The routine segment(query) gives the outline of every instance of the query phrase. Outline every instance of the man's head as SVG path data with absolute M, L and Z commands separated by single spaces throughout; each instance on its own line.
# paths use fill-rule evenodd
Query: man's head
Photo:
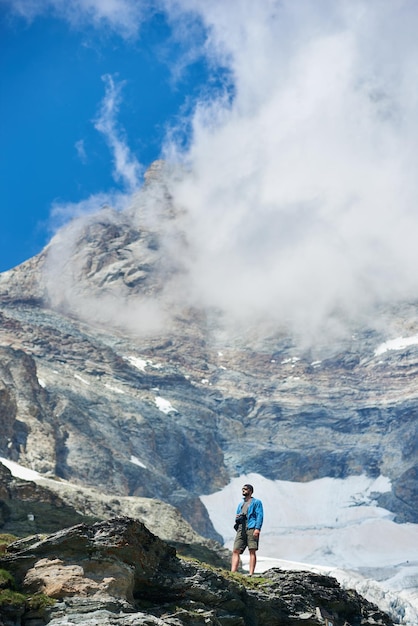
M 248 484 L 245 484 L 242 488 L 242 492 L 244 497 L 250 495 L 252 495 L 253 491 L 254 490 L 252 485 Z

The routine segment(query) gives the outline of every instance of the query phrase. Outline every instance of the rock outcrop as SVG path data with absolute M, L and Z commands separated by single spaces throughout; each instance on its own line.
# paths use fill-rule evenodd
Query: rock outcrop
M 0 463 L 0 525 L 3 533 L 9 533 L 19 537 L 37 532 L 48 533 L 76 523 L 97 521 L 102 518 L 96 514 L 84 514 L 77 510 L 71 502 L 67 502 L 52 490 L 29 481 L 20 480 L 13 477 L 8 469 Z
M 12 573 L 19 588 L 27 594 L 43 594 L 56 600 L 55 605 L 27 614 L 15 606 L 18 619 L 14 621 L 13 606 L 0 607 L 0 614 L 6 626 L 17 623 L 57 626 L 64 624 L 97 625 L 159 625 L 274 626 L 321 626 L 327 617 L 336 624 L 355 626 L 393 626 L 391 619 L 354 592 L 342 590 L 334 579 L 310 573 L 271 570 L 261 577 L 245 577 L 238 574 L 232 575 L 219 568 L 210 568 L 196 561 L 178 558 L 174 549 L 151 533 L 141 522 L 124 516 L 92 525 L 80 524 L 43 538 L 35 536 L 12 543 L 0 560 L 0 567 Z

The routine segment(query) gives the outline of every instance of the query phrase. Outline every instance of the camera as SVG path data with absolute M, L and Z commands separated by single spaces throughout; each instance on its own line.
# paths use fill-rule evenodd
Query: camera
M 236 516 L 236 520 L 234 525 L 234 529 L 237 531 L 240 525 L 244 523 L 246 519 L 246 514 L 241 514 Z

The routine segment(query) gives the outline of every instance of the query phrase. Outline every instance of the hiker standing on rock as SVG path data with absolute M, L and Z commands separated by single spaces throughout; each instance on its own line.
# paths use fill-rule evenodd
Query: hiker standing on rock
M 254 490 L 252 485 L 246 483 L 242 488 L 243 501 L 239 503 L 236 514 L 236 518 L 234 528 L 237 531 L 234 543 L 231 565 L 231 571 L 235 573 L 238 569 L 240 561 L 240 556 L 244 551 L 248 546 L 250 556 L 249 565 L 249 573 L 250 577 L 254 573 L 256 564 L 256 552 L 258 547 L 260 531 L 263 523 L 263 506 L 261 501 L 252 496 Z

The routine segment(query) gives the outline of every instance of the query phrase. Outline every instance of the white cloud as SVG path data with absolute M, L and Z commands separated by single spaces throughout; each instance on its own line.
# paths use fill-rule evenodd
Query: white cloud
M 50 218 L 51 216 L 51 230 L 55 231 L 71 220 L 86 216 L 95 214 L 109 207 L 111 207 L 119 211 L 124 209 L 130 204 L 131 200 L 125 193 L 117 191 L 111 191 L 93 194 L 87 198 L 78 202 L 70 202 L 56 201 L 52 204 Z
M 181 303 L 218 307 L 230 321 L 284 323 L 313 336 L 321 330 L 340 332 L 340 319 L 351 320 L 370 314 L 376 304 L 412 298 L 418 293 L 416 233 L 418 229 L 418 181 L 416 174 L 418 135 L 418 96 L 415 88 L 418 63 L 418 10 L 411 1 L 321 0 L 313 4 L 310 0 L 228 0 L 155 0 L 153 7 L 164 6 L 179 41 L 195 60 L 197 45 L 215 74 L 217 69 L 226 67 L 230 81 L 227 96 L 208 90 L 196 107 L 191 120 L 192 138 L 186 150 L 167 140 L 165 155 L 180 162 L 186 174 L 170 183 L 170 192 L 175 204 L 182 209 L 182 222 L 171 239 L 164 231 L 165 255 L 182 267 Z M 95 125 L 108 141 L 114 160 L 114 176 L 129 192 L 137 188 L 142 171 L 117 120 L 123 83 L 106 74 L 106 93 Z M 14 9 L 32 16 L 47 6 L 71 21 L 81 19 L 136 33 L 144 16 L 135 1 L 76 1 L 70 9 L 59 0 L 41 3 L 19 0 Z M 159 214 L 160 199 L 153 201 L 148 190 L 148 200 L 141 201 L 138 214 L 147 204 Z M 206 39 L 192 40 L 199 19 L 206 29 Z
M 128 146 L 122 130 L 118 127 L 117 120 L 117 116 L 121 100 L 121 90 L 123 86 L 123 82 L 116 82 L 112 76 L 107 74 L 102 77 L 106 88 L 105 96 L 102 102 L 100 112 L 95 124 L 95 128 L 103 134 L 113 154 L 114 166 L 114 177 L 116 181 L 120 181 L 124 183 L 128 191 L 132 192 L 139 187 L 143 168 L 136 158 L 131 152 Z
M 139 2 L 131 0 L 71 0 L 71 3 L 66 0 L 1 0 L 4 4 L 9 5 L 11 11 L 30 21 L 41 15 L 51 14 L 68 21 L 73 27 L 81 27 L 87 24 L 92 25 L 97 28 L 110 28 L 125 37 L 131 38 L 136 36 L 150 3 L 146 0 Z
M 192 146 L 186 154 L 178 153 L 192 173 L 171 190 L 176 201 L 189 212 L 186 227 L 193 250 L 189 271 L 197 301 L 217 306 L 243 320 L 271 317 L 314 332 L 338 313 L 354 319 L 379 302 L 411 297 L 418 292 L 418 250 L 414 241 L 418 227 L 416 162 L 417 154 L 417 96 L 415 90 L 418 44 L 414 34 L 418 25 L 418 10 L 409 2 L 301 2 L 268 0 L 257 4 L 248 0 L 202 2 L 183 0 L 175 5 L 199 13 L 209 29 L 205 53 L 229 66 L 234 82 L 235 96 L 232 103 L 224 99 L 201 102 L 194 113 Z
M 87 155 L 85 147 L 84 139 L 80 139 L 75 143 L 75 147 L 78 157 L 84 165 L 87 161 Z

